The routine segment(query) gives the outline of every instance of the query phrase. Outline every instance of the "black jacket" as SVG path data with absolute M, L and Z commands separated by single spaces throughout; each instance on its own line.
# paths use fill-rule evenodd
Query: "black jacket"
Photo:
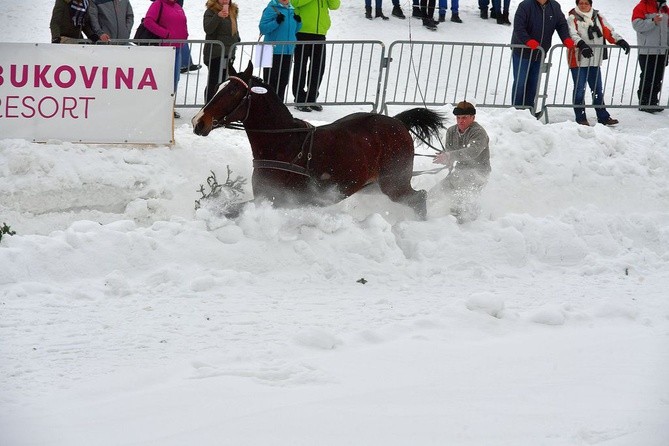
M 511 44 L 524 45 L 531 39 L 538 41 L 547 55 L 552 43 L 553 32 L 557 32 L 562 41 L 570 37 L 568 24 L 560 5 L 556 0 L 548 0 L 545 5 L 539 4 L 537 0 L 523 0 L 518 6 L 514 18 Z M 526 49 L 516 48 L 513 54 L 520 54 L 524 58 L 531 58 L 538 61 L 541 52 Z

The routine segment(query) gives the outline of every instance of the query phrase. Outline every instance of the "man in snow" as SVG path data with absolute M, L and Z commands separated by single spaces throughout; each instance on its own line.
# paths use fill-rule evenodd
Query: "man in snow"
M 447 165 L 451 170 L 450 174 L 443 180 L 441 186 L 452 198 L 451 212 L 460 224 L 475 220 L 478 216 L 480 210 L 477 202 L 478 196 L 487 182 L 491 169 L 490 163 L 489 138 L 486 131 L 479 123 L 475 122 L 476 108 L 470 103 L 462 100 L 453 110 L 457 123 L 447 129 L 444 150 L 435 157 L 434 163 Z

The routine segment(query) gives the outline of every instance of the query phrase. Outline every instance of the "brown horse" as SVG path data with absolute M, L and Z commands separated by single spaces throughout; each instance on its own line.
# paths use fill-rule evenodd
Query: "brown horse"
M 394 117 L 373 113 L 354 113 L 327 125 L 315 127 L 304 121 L 294 118 L 272 89 L 260 79 L 252 76 L 253 67 L 250 62 L 247 69 L 239 74 L 231 69 L 229 79 L 221 85 L 212 100 L 192 119 L 195 134 L 206 136 L 216 127 L 230 127 L 234 123 L 241 123 L 247 134 L 252 150 L 253 162 L 252 188 L 255 200 L 269 200 L 278 206 L 297 205 L 329 205 L 353 194 L 369 184 L 378 182 L 381 191 L 393 201 L 403 203 L 411 207 L 421 219 L 426 218 L 426 191 L 411 188 L 414 156 L 414 143 L 410 131 L 424 141 L 436 136 L 443 127 L 442 118 L 438 113 L 422 108 L 405 111 Z

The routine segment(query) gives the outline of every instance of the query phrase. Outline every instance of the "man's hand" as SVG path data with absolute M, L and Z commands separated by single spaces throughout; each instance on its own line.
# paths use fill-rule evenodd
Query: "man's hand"
M 438 154 L 437 154 L 433 160 L 433 163 L 447 165 L 450 167 L 452 164 L 451 158 L 450 154 L 446 151 L 443 151 Z

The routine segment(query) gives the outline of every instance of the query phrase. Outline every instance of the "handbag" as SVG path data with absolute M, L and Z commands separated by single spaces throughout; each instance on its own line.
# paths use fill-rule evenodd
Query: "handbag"
M 155 34 L 146 28 L 144 24 L 144 18 L 142 18 L 141 22 L 136 31 L 134 37 L 135 40 L 145 39 L 148 40 L 161 40 L 161 37 Z M 158 16 L 156 22 L 159 22 L 162 12 L 162 3 L 160 3 L 160 8 Z M 137 45 L 148 45 L 152 46 L 154 45 L 158 45 L 158 43 L 137 43 Z

